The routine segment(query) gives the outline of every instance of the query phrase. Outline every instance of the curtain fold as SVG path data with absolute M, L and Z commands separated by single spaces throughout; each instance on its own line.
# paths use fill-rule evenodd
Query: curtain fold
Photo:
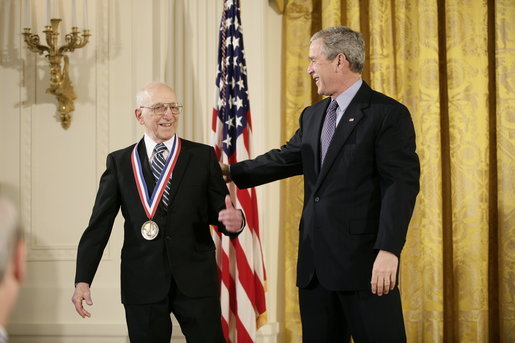
M 487 4 L 483 2 L 447 1 L 445 5 L 445 19 L 446 37 L 445 47 L 446 51 L 448 112 L 449 122 L 449 141 L 452 221 L 448 226 L 452 233 L 452 263 L 454 276 L 453 295 L 454 305 L 453 322 L 453 339 L 462 342 L 488 342 L 488 251 L 489 225 L 489 130 L 488 85 Z
M 286 139 L 292 136 L 298 126 L 298 116 L 304 107 L 310 104 L 312 96 L 312 83 L 306 72 L 307 64 L 307 52 L 309 48 L 309 38 L 311 34 L 313 21 L 312 15 L 313 11 L 313 4 L 311 0 L 304 0 L 292 2 L 284 0 L 285 6 L 283 24 L 283 32 L 288 32 L 288 38 L 283 40 L 283 69 L 282 84 L 284 85 L 283 96 L 282 136 Z M 286 342 L 301 342 L 301 327 L 298 306 L 298 293 L 296 287 L 296 266 L 298 246 L 298 227 L 303 204 L 303 177 L 294 177 L 283 181 L 281 187 L 281 193 L 289 199 L 282 203 L 282 214 L 281 225 L 283 232 L 285 273 L 284 277 L 285 283 L 285 300 L 284 309 L 285 313 L 284 336 Z
M 511 0 L 496 0 L 494 8 L 494 41 L 495 80 L 494 84 L 495 90 L 495 116 L 496 124 L 493 136 L 496 138 L 496 154 L 497 178 L 496 182 L 497 190 L 497 208 L 498 242 L 494 248 L 498 250 L 499 256 L 498 260 L 499 288 L 498 301 L 500 309 L 499 314 L 500 337 L 503 342 L 515 342 L 515 297 L 514 293 L 515 275 L 514 231 L 515 227 L 515 198 L 514 194 L 515 186 L 514 142 L 515 138 L 515 59 L 514 55 L 515 49 L 515 2 Z
M 509 0 L 485 1 L 445 0 L 283 0 L 283 103 L 282 136 L 287 140 L 298 127 L 298 117 L 303 108 L 320 99 L 306 70 L 310 36 L 316 31 L 334 25 L 346 25 L 363 33 L 367 48 L 367 61 L 362 77 L 374 88 L 402 102 L 410 109 L 417 134 L 417 149 L 421 163 L 421 189 L 401 259 L 400 284 L 408 342 L 515 342 L 514 268 L 515 250 L 513 229 L 515 225 L 514 145 L 515 137 L 515 42 L 515 2 Z M 301 335 L 295 279 L 298 238 L 298 223 L 302 208 L 302 178 L 293 178 L 282 182 L 282 205 L 285 251 L 285 342 L 301 342 Z

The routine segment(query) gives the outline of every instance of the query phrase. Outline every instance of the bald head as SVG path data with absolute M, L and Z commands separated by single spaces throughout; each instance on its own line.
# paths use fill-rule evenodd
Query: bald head
M 137 92 L 136 97 L 136 101 L 137 107 L 144 106 L 148 106 L 153 104 L 157 99 L 153 99 L 160 94 L 173 94 L 175 97 L 175 91 L 170 87 L 165 84 L 158 82 L 154 82 L 147 85 L 139 91 Z
M 176 131 L 178 123 L 180 111 L 172 111 L 172 107 L 176 109 L 181 107 L 177 101 L 177 97 L 174 90 L 170 87 L 162 83 L 154 82 L 149 84 L 139 91 L 136 96 L 137 107 L 135 110 L 135 116 L 138 122 L 145 127 L 145 133 L 156 143 L 166 142 L 172 138 Z
M 8 199 L 1 195 L 0 196 L 0 283 L 2 282 L 8 265 L 13 256 L 13 252 L 17 242 L 21 237 L 21 232 L 18 220 L 16 208 Z

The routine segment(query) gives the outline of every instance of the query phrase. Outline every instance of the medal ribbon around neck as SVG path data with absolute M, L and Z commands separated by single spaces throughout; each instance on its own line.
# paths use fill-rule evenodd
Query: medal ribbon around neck
M 148 189 L 142 171 L 141 162 L 137 151 L 139 143 L 134 147 L 131 157 L 132 167 L 135 180 L 140 198 L 148 218 L 152 219 L 157 209 L 166 185 L 171 177 L 174 168 L 181 149 L 181 141 L 175 134 L 171 151 L 160 176 L 150 198 L 148 195 Z

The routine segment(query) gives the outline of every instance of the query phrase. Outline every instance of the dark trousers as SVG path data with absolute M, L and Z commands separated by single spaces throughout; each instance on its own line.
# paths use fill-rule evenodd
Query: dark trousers
M 320 285 L 315 275 L 313 280 L 307 288 L 299 289 L 299 299 L 302 328 L 303 342 L 310 343 L 318 343 L 323 342 L 334 343 L 338 342 L 349 343 L 351 335 L 355 343 L 401 343 L 406 342 L 406 337 L 399 291 L 397 287 L 387 295 L 377 296 L 368 291 L 330 291 Z
M 170 343 L 172 331 L 172 325 L 170 313 L 173 313 L 179 322 L 182 332 L 186 338 L 187 342 L 196 343 L 221 343 L 225 342 L 221 324 L 221 311 L 219 297 L 206 297 L 194 298 L 188 297 L 182 293 L 172 280 L 172 285 L 168 297 L 159 303 L 136 305 L 124 304 L 126 315 L 126 319 L 131 343 Z

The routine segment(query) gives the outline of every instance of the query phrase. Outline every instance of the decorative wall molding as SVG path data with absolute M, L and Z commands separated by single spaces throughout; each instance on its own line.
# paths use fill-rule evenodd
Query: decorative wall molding
M 44 99 L 44 80 L 38 80 L 38 71 L 43 70 L 47 73 L 48 65 L 42 57 L 30 52 L 26 49 L 22 49 L 22 58 L 26 61 L 20 71 L 24 77 L 23 87 L 40 93 L 28 97 L 23 106 L 20 106 L 20 156 L 20 183 L 22 223 L 28 237 L 28 261 L 46 261 L 75 260 L 76 256 L 77 242 L 66 244 L 50 244 L 41 239 L 47 236 L 45 232 L 37 232 L 33 222 L 33 182 L 35 172 L 33 162 L 35 157 L 33 153 L 34 147 L 34 116 L 40 114 L 34 109 L 42 104 L 36 104 L 36 99 Z M 77 106 L 81 102 L 95 101 L 95 116 L 96 124 L 94 136 L 94 143 L 96 147 L 96 180 L 98 180 L 105 167 L 105 158 L 109 149 L 109 19 L 109 1 L 104 1 L 95 2 L 95 10 L 98 15 L 96 25 L 93 29 L 91 41 L 89 49 L 95 49 L 95 55 L 86 61 L 92 63 L 86 68 L 95 78 L 95 89 L 92 93 L 84 94 L 76 100 Z M 110 250 L 110 244 L 108 244 L 104 252 L 103 259 L 107 260 L 111 259 Z M 59 202 L 64 200 L 53 198 L 56 203 L 56 212 L 52 215 L 59 216 Z M 77 129 L 73 125 L 77 125 L 75 117 L 69 130 Z M 62 231 L 70 228 L 63 227 Z M 77 115 L 73 111 L 72 116 Z M 54 194 L 49 194 L 50 198 Z

